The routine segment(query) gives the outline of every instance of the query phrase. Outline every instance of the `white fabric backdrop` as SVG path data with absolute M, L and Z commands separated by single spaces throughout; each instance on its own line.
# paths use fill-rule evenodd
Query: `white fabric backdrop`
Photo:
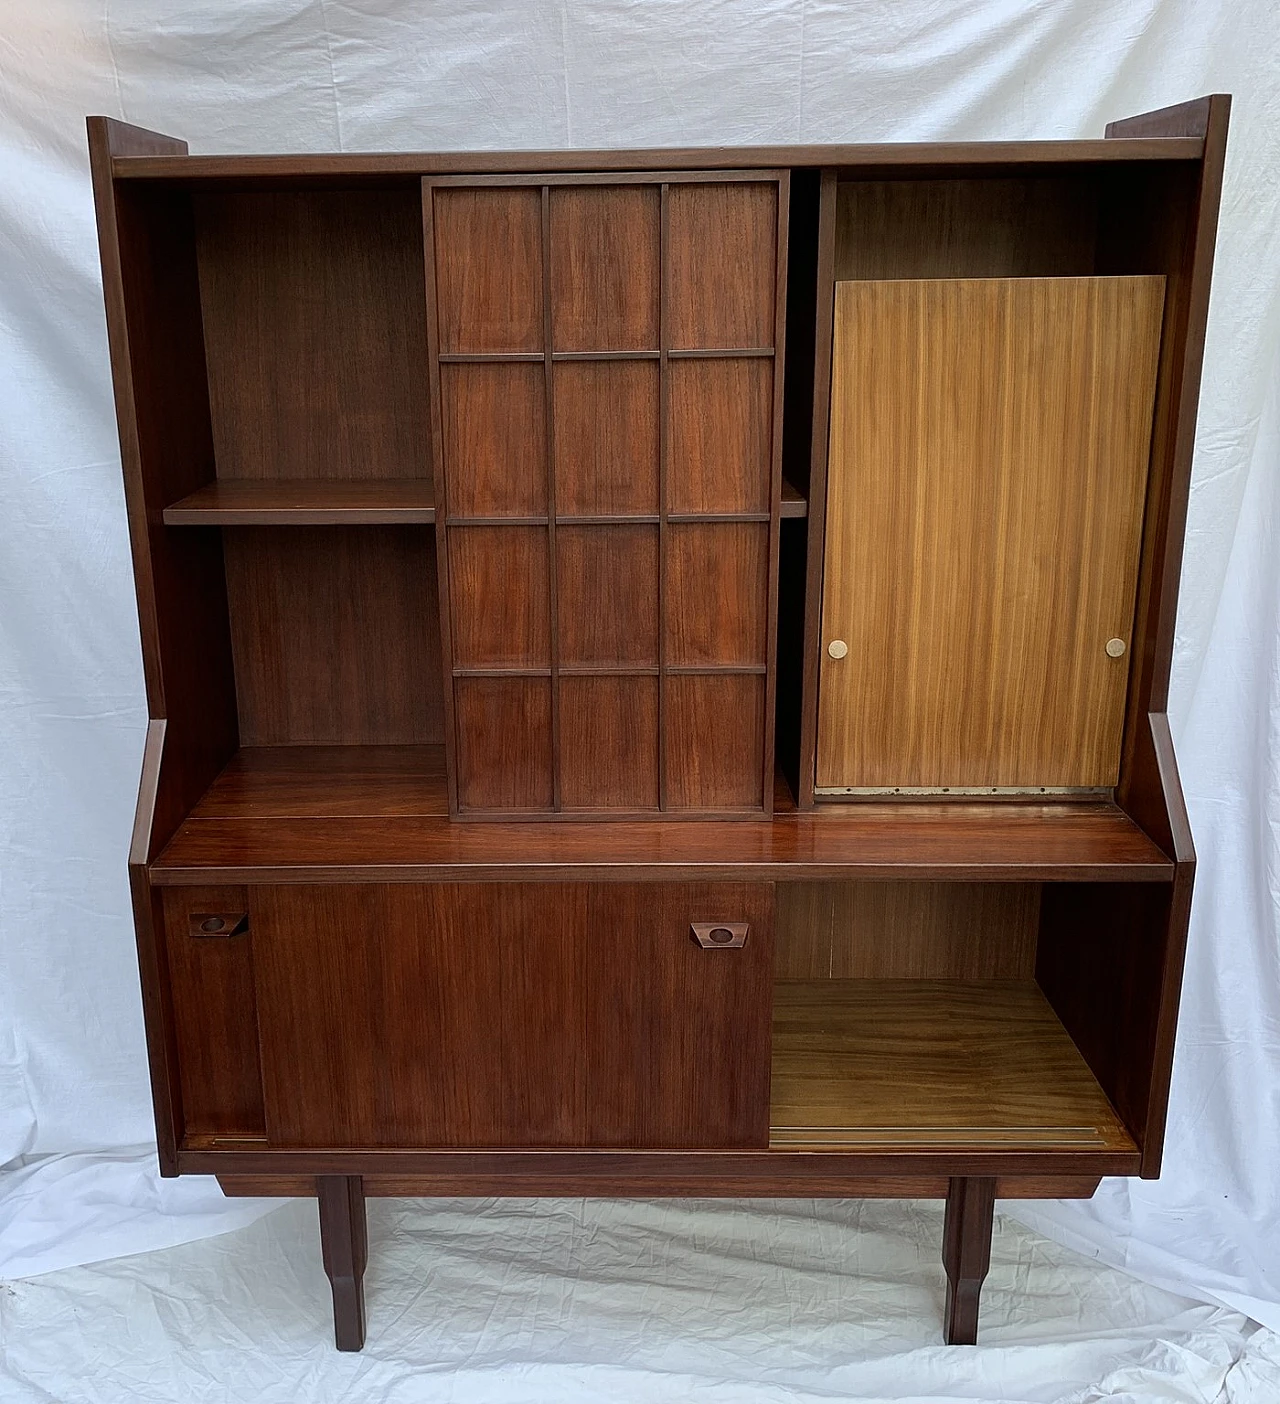
M 1025 1215 L 1038 1228 L 1109 1262 L 1280 1326 L 1280 566 L 1274 546 L 1280 511 L 1280 24 L 1272 0 L 894 0 L 844 5 L 825 0 L 522 0 L 417 5 L 394 0 L 116 0 L 0 0 L 0 834 L 0 1162 L 26 1168 L 0 1177 L 0 1274 L 17 1276 L 192 1238 L 247 1221 L 254 1205 L 221 1206 L 200 1181 L 158 1186 L 144 1148 L 152 1132 L 124 863 L 145 715 L 82 115 L 99 111 L 185 138 L 199 151 L 439 149 L 1099 136 L 1106 120 L 1214 91 L 1235 93 L 1192 496 L 1173 689 L 1174 728 L 1200 861 L 1163 1181 L 1109 1183 L 1092 1204 L 1040 1205 Z

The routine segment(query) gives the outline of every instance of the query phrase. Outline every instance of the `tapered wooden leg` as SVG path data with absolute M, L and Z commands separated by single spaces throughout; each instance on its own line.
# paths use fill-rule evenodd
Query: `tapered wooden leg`
M 948 1344 L 976 1344 L 981 1287 L 989 1268 L 996 1180 L 989 1177 L 950 1178 L 945 1214 L 943 1256 L 948 1283 L 945 1312 L 945 1338 Z
M 358 1351 L 362 1349 L 366 1332 L 363 1276 L 367 1261 L 367 1229 L 362 1177 L 358 1176 L 319 1176 L 316 1180 L 323 1264 L 332 1288 L 336 1348 L 341 1351 Z

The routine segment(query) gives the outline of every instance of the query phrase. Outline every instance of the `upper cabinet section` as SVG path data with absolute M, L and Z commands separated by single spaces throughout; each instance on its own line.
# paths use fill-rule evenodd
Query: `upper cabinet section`
M 760 815 L 771 807 L 774 630 L 780 501 L 780 428 L 788 180 L 779 171 L 427 179 L 423 190 L 442 616 L 456 814 L 599 815 L 674 812 Z

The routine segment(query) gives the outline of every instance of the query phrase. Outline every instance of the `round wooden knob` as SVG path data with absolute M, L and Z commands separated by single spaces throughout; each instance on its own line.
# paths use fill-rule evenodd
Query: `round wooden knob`
M 842 640 L 837 639 L 831 641 L 828 646 L 828 653 L 834 659 L 839 660 L 845 658 L 848 652 L 848 646 L 846 642 Z
M 1112 658 L 1119 658 L 1124 654 L 1126 646 L 1124 641 L 1119 638 L 1110 638 L 1105 645 L 1105 650 L 1108 656 Z

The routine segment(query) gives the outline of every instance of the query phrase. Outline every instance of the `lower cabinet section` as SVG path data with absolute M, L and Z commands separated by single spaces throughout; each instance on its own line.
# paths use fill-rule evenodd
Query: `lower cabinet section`
M 165 895 L 165 926 L 187 1138 L 265 1139 L 272 1148 L 439 1147 L 762 1148 L 768 1146 L 773 890 L 770 884 L 365 884 L 169 890 Z M 236 933 L 199 930 L 194 916 L 248 915 Z M 216 1046 L 216 1064 L 199 1051 Z

